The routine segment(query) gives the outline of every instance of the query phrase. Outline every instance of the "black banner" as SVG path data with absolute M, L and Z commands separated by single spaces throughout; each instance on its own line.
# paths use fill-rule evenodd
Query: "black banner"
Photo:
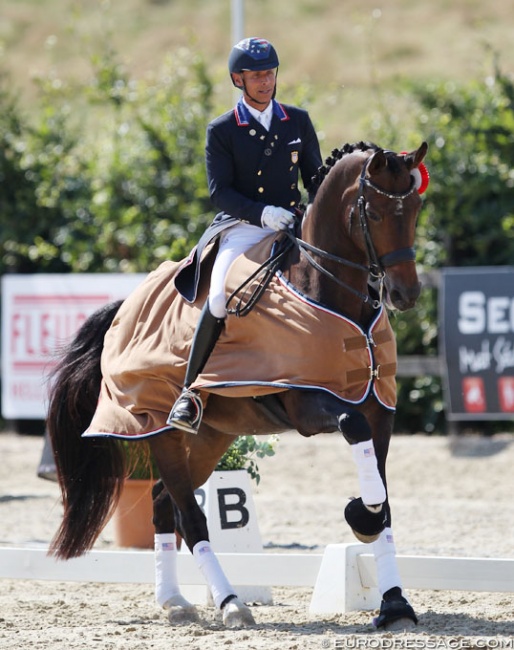
M 442 348 L 446 364 L 446 397 L 447 417 L 451 420 L 475 420 L 512 419 L 514 415 L 514 267 L 443 268 L 439 310 L 441 327 Z

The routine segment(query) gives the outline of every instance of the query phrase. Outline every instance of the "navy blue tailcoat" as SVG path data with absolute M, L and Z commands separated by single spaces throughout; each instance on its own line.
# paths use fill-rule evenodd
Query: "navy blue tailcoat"
M 273 118 L 268 132 L 251 114 L 241 99 L 234 109 L 216 118 L 208 125 L 206 141 L 206 166 L 210 196 L 215 207 L 220 210 L 175 278 L 176 287 L 187 300 L 194 302 L 199 275 L 199 262 L 205 245 L 236 221 L 241 221 L 261 228 L 261 216 L 265 205 L 280 206 L 293 212 L 301 200 L 299 177 L 311 200 L 314 192 L 312 178 L 322 163 L 318 139 L 307 111 L 293 106 L 280 104 L 273 99 Z

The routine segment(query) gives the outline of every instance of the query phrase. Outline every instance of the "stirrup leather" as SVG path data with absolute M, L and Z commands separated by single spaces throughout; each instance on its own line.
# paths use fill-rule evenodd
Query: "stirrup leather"
M 203 403 L 198 393 L 193 390 L 184 389 L 171 410 L 166 423 L 176 428 L 187 432 L 197 434 L 203 415 Z

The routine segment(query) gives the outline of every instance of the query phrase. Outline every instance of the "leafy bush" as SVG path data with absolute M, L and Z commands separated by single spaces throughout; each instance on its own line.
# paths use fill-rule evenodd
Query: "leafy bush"
M 0 224 L 3 234 L 0 246 L 0 272 L 79 272 L 148 271 L 167 259 L 179 259 L 185 256 L 212 217 L 205 174 L 203 149 L 205 128 L 209 119 L 211 88 L 202 60 L 182 49 L 166 61 L 159 77 L 152 83 L 131 80 L 109 52 L 95 58 L 95 75 L 90 86 L 72 92 L 83 99 L 70 104 L 71 89 L 53 79 L 41 84 L 41 110 L 36 125 L 20 118 L 16 99 L 5 91 L 6 80 L 0 81 Z
M 158 468 L 153 456 L 147 443 L 143 441 L 117 440 L 123 452 L 125 459 L 127 479 L 134 480 L 158 480 L 160 476 Z

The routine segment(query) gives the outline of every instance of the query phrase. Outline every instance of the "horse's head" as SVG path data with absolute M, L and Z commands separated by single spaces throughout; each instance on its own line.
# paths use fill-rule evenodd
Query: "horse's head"
M 324 304 L 351 317 L 362 316 L 362 304 L 348 298 L 355 295 L 364 303 L 377 305 L 377 301 L 370 298 L 369 285 L 378 286 L 379 295 L 389 306 L 403 311 L 414 306 L 421 290 L 415 264 L 414 242 L 417 217 L 422 203 L 419 194 L 420 182 L 425 185 L 428 175 L 424 178 L 420 170 L 426 172 L 422 161 L 429 147 L 425 142 L 415 151 L 399 154 L 384 150 L 370 143 L 362 142 L 334 150 L 312 182 L 318 187 L 315 199 L 302 222 L 302 240 L 296 240 L 302 254 L 292 276 L 296 285 L 307 295 Z
M 416 222 L 421 205 L 421 200 L 418 192 L 420 179 L 419 167 L 428 150 L 428 146 L 425 141 L 418 149 L 409 153 L 397 154 L 377 148 L 363 163 L 359 177 L 357 199 L 351 209 L 353 213 L 352 218 L 358 220 L 361 231 L 361 244 L 366 249 L 372 276 L 385 291 L 384 298 L 390 307 L 403 311 L 413 307 L 420 293 L 420 285 L 416 271 L 414 246 Z
M 408 153 L 397 154 L 380 148 L 373 144 L 361 142 L 353 145 L 346 145 L 339 151 L 335 150 L 327 161 L 328 167 L 321 168 L 318 180 L 320 185 L 314 206 L 326 222 L 326 214 L 339 215 L 336 219 L 342 219 L 343 227 L 319 237 L 319 225 L 317 238 L 318 245 L 358 263 L 361 272 L 360 279 L 353 273 L 353 292 L 363 297 L 362 290 L 355 291 L 355 282 L 366 288 L 369 270 L 369 283 L 378 288 L 380 296 L 389 306 L 403 311 L 414 306 L 420 292 L 420 285 L 416 271 L 414 245 L 416 221 L 421 205 L 419 193 L 420 183 L 425 181 L 420 172 L 420 166 L 426 172 L 422 162 L 429 147 L 424 141 L 418 149 Z

